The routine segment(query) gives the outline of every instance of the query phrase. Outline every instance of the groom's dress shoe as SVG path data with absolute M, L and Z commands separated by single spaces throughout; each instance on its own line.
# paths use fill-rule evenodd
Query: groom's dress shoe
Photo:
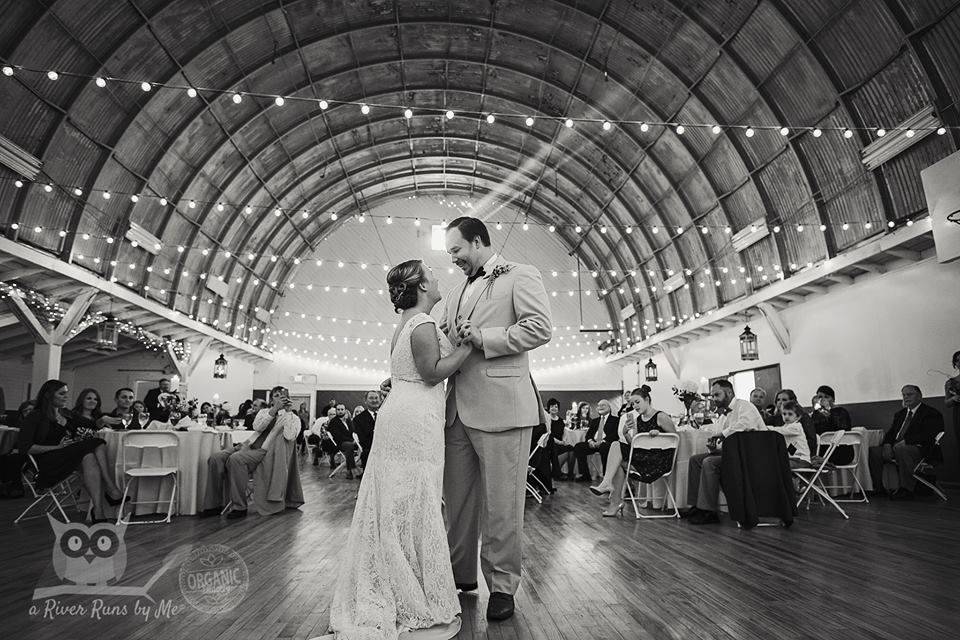
M 455 587 L 460 591 L 465 592 L 475 591 L 478 590 L 478 583 L 475 582 L 471 583 L 455 583 Z
M 509 594 L 498 592 L 491 593 L 486 615 L 487 619 L 494 621 L 500 621 L 505 620 L 513 616 L 515 608 L 514 605 L 514 597 Z

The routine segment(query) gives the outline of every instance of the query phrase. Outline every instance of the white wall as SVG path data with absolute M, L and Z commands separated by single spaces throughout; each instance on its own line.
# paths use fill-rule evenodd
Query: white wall
M 807 402 L 821 383 L 834 387 L 839 404 L 898 399 L 903 384 L 917 384 L 926 396 L 943 396 L 944 376 L 927 374 L 930 369 L 949 371 L 951 354 L 960 348 L 960 262 L 939 265 L 933 259 L 848 286 L 837 286 L 828 293 L 780 311 L 791 335 L 791 354 L 784 354 L 762 317 L 751 318 L 750 327 L 758 335 L 760 360 L 749 364 L 739 359 L 739 325 L 673 349 L 680 366 L 680 376 L 675 375 L 661 352 L 654 356 L 660 380 L 651 384 L 656 405 L 671 412 L 679 407 L 669 388 L 682 380 L 697 382 L 738 370 L 779 363 L 784 387 L 794 389 L 802 402 Z M 635 363 L 621 369 L 626 387 L 638 384 Z

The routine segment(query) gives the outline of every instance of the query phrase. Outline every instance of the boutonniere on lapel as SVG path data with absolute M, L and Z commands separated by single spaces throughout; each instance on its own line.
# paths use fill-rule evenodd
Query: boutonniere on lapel
M 490 275 L 486 279 L 485 296 L 488 300 L 491 295 L 494 282 L 501 276 L 507 273 L 511 270 L 512 266 L 507 264 L 500 264 L 493 269 Z

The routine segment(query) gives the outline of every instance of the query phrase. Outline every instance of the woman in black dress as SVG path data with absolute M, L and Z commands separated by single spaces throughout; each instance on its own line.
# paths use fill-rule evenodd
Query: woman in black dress
M 21 424 L 19 436 L 19 451 L 33 455 L 39 469 L 37 484 L 43 489 L 53 486 L 70 476 L 74 471 L 79 471 L 84 486 L 93 504 L 93 515 L 94 523 L 108 520 L 104 504 L 104 498 L 111 505 L 120 505 L 122 493 L 115 483 L 107 463 L 105 441 L 100 438 L 92 437 L 75 441 L 65 440 L 70 414 L 65 410 L 68 400 L 68 387 L 63 381 L 49 380 L 42 385 L 37 398 L 35 408 Z
M 86 388 L 81 391 L 74 407 L 68 418 L 66 427 L 67 431 L 64 442 L 68 440 L 76 441 L 84 439 L 97 437 L 97 433 L 103 425 L 102 421 L 101 400 L 99 393 L 94 388 Z
M 818 387 L 811 419 L 814 429 L 817 435 L 825 433 L 850 430 L 852 427 L 850 415 L 846 409 L 836 405 L 836 394 L 832 387 L 826 385 L 822 385 Z M 840 445 L 834 451 L 830 458 L 830 462 L 837 465 L 851 464 L 855 454 L 854 445 Z M 818 454 L 822 456 L 829 447 L 825 444 L 821 444 Z
M 663 412 L 655 409 L 652 405 L 649 386 L 644 385 L 634 391 L 632 395 L 633 405 L 636 412 L 636 429 L 630 428 L 624 432 L 620 443 L 622 462 L 617 468 L 613 480 L 614 489 L 611 493 L 608 509 L 601 514 L 605 517 L 611 517 L 622 513 L 623 508 L 622 493 L 627 476 L 626 471 L 633 437 L 639 433 L 648 433 L 653 436 L 663 432 L 676 433 L 676 428 L 671 418 Z M 644 482 L 652 482 L 669 471 L 673 459 L 674 449 L 637 449 L 633 453 L 630 475 Z

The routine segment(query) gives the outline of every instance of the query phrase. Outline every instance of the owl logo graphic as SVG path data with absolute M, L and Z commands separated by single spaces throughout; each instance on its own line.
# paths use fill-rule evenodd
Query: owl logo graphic
M 55 537 L 52 554 L 52 562 L 56 574 L 61 580 L 71 582 L 76 585 L 94 585 L 103 586 L 112 580 L 119 581 L 125 571 L 127 560 L 127 550 L 124 538 L 126 526 L 117 526 L 105 523 L 89 526 L 81 523 L 70 522 L 64 523 L 48 515 Z

